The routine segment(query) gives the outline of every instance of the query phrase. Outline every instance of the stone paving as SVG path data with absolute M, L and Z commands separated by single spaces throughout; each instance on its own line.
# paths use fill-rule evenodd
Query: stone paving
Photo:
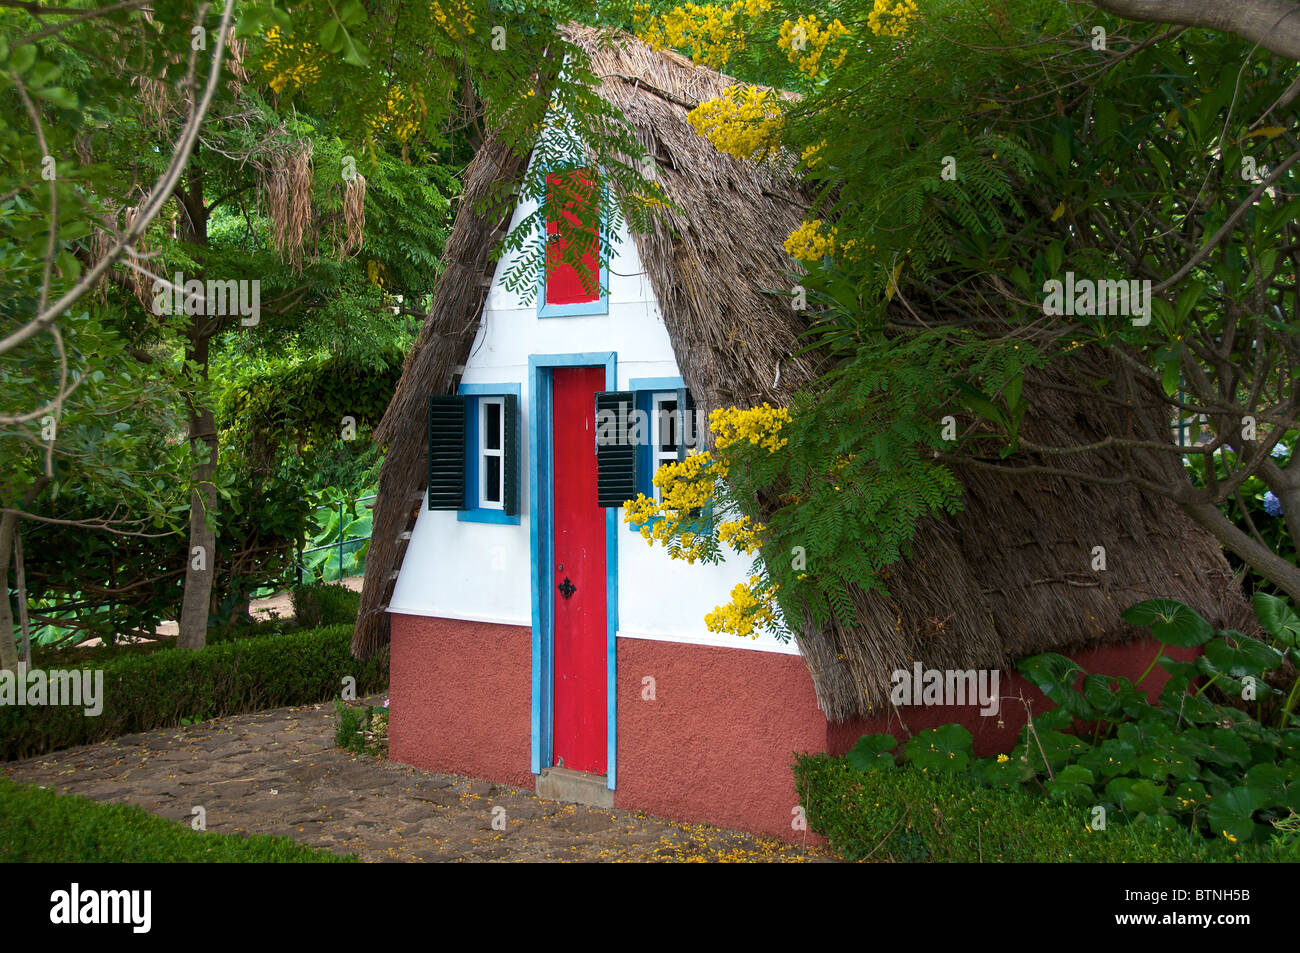
M 334 713 L 332 703 L 234 716 L 193 725 L 126 736 L 104 744 L 64 750 L 0 767 L 11 779 L 106 802 L 132 804 L 189 826 L 195 806 L 204 808 L 209 832 L 275 834 L 370 861 L 823 861 L 835 859 L 825 848 L 804 846 L 700 825 L 687 825 L 620 810 L 603 810 L 542 800 L 531 791 L 457 776 L 430 772 L 339 749 L 334 745 Z M 493 829 L 494 808 L 504 808 L 505 830 Z

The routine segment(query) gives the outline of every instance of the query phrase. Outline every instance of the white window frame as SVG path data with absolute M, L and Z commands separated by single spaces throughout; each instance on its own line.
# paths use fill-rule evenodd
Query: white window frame
M 651 415 L 651 484 L 655 500 L 662 502 L 662 493 L 660 488 L 654 485 L 653 478 L 662 464 L 678 461 L 676 445 L 670 450 L 661 450 L 661 403 L 668 401 L 677 404 L 679 394 L 675 391 L 653 392 L 650 399 Z M 682 410 L 679 406 L 676 410 L 678 429 L 682 422 L 681 417 Z
M 478 465 L 479 475 L 477 491 L 479 508 L 486 509 L 504 510 L 505 484 L 505 401 L 503 397 L 481 397 L 479 401 L 478 438 Z M 501 446 L 497 448 L 489 448 L 487 444 L 489 407 L 496 407 L 499 419 L 498 435 Z M 491 457 L 499 460 L 498 472 L 497 501 L 488 500 L 487 487 L 489 472 L 487 462 Z

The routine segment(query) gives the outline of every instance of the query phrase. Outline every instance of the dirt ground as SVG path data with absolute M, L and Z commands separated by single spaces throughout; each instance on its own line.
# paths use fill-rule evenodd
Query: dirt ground
M 532 791 L 418 769 L 335 748 L 332 703 L 228 717 L 181 728 L 153 731 L 5 765 L 2 770 L 14 780 L 107 802 L 132 804 L 189 826 L 197 806 L 205 809 L 207 831 L 286 835 L 309 845 L 357 855 L 366 861 L 638 861 L 705 862 L 752 861 L 801 862 L 835 860 L 830 851 L 699 825 L 680 824 L 626 811 L 597 809 L 539 799 Z

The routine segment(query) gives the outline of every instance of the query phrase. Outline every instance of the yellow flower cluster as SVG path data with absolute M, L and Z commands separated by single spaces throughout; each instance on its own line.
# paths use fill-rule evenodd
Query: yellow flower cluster
M 652 543 L 659 541 L 669 547 L 673 557 L 692 563 L 704 557 L 708 538 L 695 531 L 699 513 L 717 494 L 719 481 L 726 477 L 729 471 L 727 448 L 746 442 L 774 453 L 788 442 L 779 433 L 791 418 L 788 410 L 765 403 L 759 407 L 718 409 L 710 414 L 710 429 L 715 438 L 715 452 L 694 452 L 681 461 L 662 464 L 653 480 L 663 499 L 658 502 L 641 494 L 625 505 L 624 521 L 638 526 L 642 536 Z M 758 575 L 732 589 L 731 601 L 708 614 L 705 620 L 709 631 L 756 637 L 763 629 L 776 629 L 779 609 L 775 600 L 776 586 L 764 586 Z M 722 521 L 715 527 L 718 540 L 752 556 L 761 549 L 764 526 L 743 515 L 737 519 Z
M 747 516 L 742 516 L 740 520 L 724 521 L 717 526 L 718 537 L 721 542 L 730 544 L 739 551 L 743 551 L 750 556 L 759 550 L 761 543 L 759 535 L 765 527 L 761 524 L 752 522 Z
M 787 252 L 794 258 L 801 261 L 816 261 L 834 254 L 836 231 L 834 227 L 824 230 L 822 219 L 816 219 L 811 221 L 805 221 L 786 239 L 784 246 Z
M 809 169 L 821 162 L 821 158 L 818 154 L 826 145 L 825 139 L 823 141 L 809 146 L 802 150 L 801 155 L 801 159 Z
M 430 0 L 430 10 L 435 20 L 452 40 L 461 40 L 463 30 L 466 36 L 474 34 L 474 28 L 468 10 L 468 4 L 462 0 Z
M 416 134 L 427 116 L 427 105 L 421 93 L 417 91 L 409 95 L 399 86 L 390 87 L 385 108 L 376 116 L 371 117 L 368 122 L 372 132 L 387 127 L 393 136 L 400 141 L 404 142 Z
M 868 27 L 877 35 L 901 38 L 907 35 L 910 30 L 911 22 L 919 12 L 915 0 L 874 0 L 874 8 L 868 15 Z
M 753 23 L 771 10 L 774 0 L 736 0 L 728 5 L 687 3 L 655 16 L 650 15 L 647 4 L 635 4 L 633 15 L 634 22 L 638 27 L 638 36 L 652 48 L 676 47 L 689 50 L 693 61 L 718 69 L 723 68 L 734 53 L 744 49 L 746 32 L 738 21 L 743 14 Z
M 775 627 L 778 610 L 775 600 L 775 587 L 761 588 L 760 576 L 751 576 L 749 582 L 737 584 L 733 589 L 731 602 L 714 610 L 705 616 L 706 627 L 712 632 L 723 632 L 756 638 L 762 630 Z
M 822 59 L 829 45 L 848 35 L 849 31 L 838 18 L 824 25 L 814 13 L 800 17 L 797 21 L 785 20 L 781 27 L 778 46 L 787 51 L 788 60 L 810 77 L 815 77 L 820 70 Z M 842 48 L 831 60 L 832 67 L 840 67 L 848 51 Z
M 715 481 L 725 476 L 727 466 L 705 451 L 690 454 L 684 460 L 661 465 L 654 475 L 653 482 L 660 492 L 661 500 L 657 501 L 642 494 L 625 504 L 624 522 L 638 526 L 642 536 L 652 544 L 657 541 L 670 546 L 676 543 L 680 551 L 673 554 L 691 564 L 704 557 L 706 540 L 698 534 L 684 529 L 696 521 L 698 512 L 709 502 L 715 491 Z
M 784 120 L 775 95 L 771 90 L 750 86 L 733 85 L 717 98 L 702 102 L 688 114 L 688 120 L 697 133 L 706 138 L 720 151 L 747 161 L 760 153 L 764 153 L 776 144 Z
M 788 442 L 780 436 L 781 428 L 792 419 L 787 408 L 774 408 L 765 401 L 761 406 L 744 410 L 733 408 L 714 410 L 710 416 L 710 429 L 716 435 L 715 446 L 720 451 L 742 440 L 747 440 L 753 445 L 761 446 L 773 453 Z
M 271 26 L 266 33 L 266 57 L 261 68 L 271 76 L 268 85 L 278 94 L 288 88 L 290 92 L 310 86 L 320 77 L 322 50 L 307 41 L 299 43 L 288 42 L 277 26 Z

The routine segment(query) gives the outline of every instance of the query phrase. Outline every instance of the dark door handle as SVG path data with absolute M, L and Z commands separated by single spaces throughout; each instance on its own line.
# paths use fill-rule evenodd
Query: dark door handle
M 573 585 L 567 575 L 563 582 L 556 587 L 567 601 L 575 591 L 577 587 Z

